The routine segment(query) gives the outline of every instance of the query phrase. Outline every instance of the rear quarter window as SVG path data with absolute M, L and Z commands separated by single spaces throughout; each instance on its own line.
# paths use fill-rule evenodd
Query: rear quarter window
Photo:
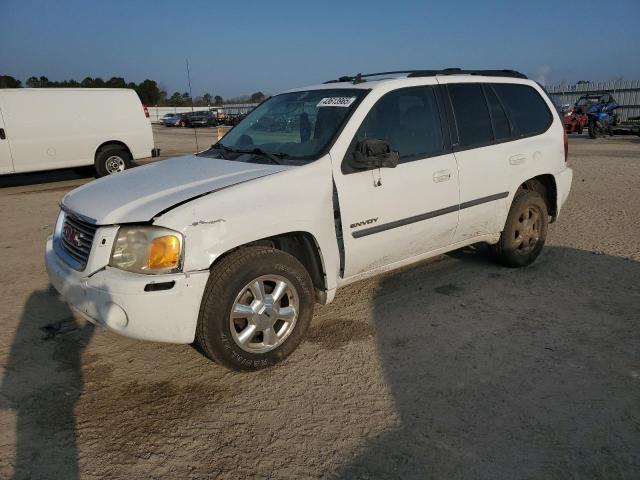
M 533 88 L 527 85 L 515 84 L 492 84 L 495 90 L 505 108 L 511 122 L 514 132 L 514 137 L 530 136 L 540 134 L 546 131 L 551 124 L 553 119 L 552 114 L 546 103 L 537 91 Z

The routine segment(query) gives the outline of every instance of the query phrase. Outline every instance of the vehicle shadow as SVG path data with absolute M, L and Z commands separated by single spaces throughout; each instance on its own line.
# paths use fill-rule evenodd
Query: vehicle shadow
M 4 175 L 0 176 L 0 188 L 4 188 L 36 185 L 43 184 L 53 184 L 57 182 L 63 182 L 75 180 L 92 180 L 96 178 L 96 173 L 93 166 L 82 167 L 25 173 Z M 131 168 L 145 165 L 160 160 L 159 158 L 152 158 L 151 157 L 131 162 Z M 160 159 L 167 158 L 166 156 Z
M 28 173 L 6 175 L 0 176 L 0 188 L 36 185 L 67 181 L 71 180 L 90 179 L 95 178 L 95 170 L 91 167 L 82 168 L 66 169 Z
M 640 262 L 568 248 L 548 246 L 535 264 L 525 269 L 508 269 L 493 264 L 482 250 L 468 249 L 450 254 L 438 262 L 425 263 L 382 278 L 374 301 L 373 316 L 377 346 L 387 388 L 393 396 L 397 426 L 369 441 L 354 457 L 330 476 L 347 479 L 368 478 L 385 479 L 465 479 L 506 478 L 511 479 L 636 478 L 640 467 L 640 331 L 637 324 L 640 314 Z
M 76 322 L 69 308 L 53 289 L 33 292 L 26 303 L 12 344 L 0 389 L 3 407 L 15 411 L 16 420 L 14 470 L 14 479 L 51 478 L 75 479 L 79 477 L 76 425 L 74 408 L 83 390 L 81 362 L 82 353 L 92 337 L 94 327 L 89 323 L 82 325 Z

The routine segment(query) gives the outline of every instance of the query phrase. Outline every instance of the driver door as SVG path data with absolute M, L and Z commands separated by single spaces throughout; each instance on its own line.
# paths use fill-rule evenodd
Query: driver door
M 365 138 L 376 138 L 387 142 L 393 151 L 399 151 L 400 159 L 396 168 L 351 171 L 343 164 L 334 166 L 334 174 L 341 216 L 345 255 L 343 278 L 351 277 L 447 246 L 451 243 L 458 223 L 459 194 L 457 165 L 448 143 L 448 131 L 442 122 L 435 87 L 427 85 L 394 90 L 381 97 L 369 111 L 359 127 L 343 162 L 347 162 L 356 142 Z

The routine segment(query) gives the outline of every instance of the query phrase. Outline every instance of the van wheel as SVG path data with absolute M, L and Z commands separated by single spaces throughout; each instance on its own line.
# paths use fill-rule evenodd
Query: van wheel
M 95 164 L 95 169 L 98 177 L 102 177 L 111 174 L 120 172 L 131 167 L 131 158 L 129 152 L 124 148 L 116 146 L 111 146 L 100 150 L 96 155 Z
M 291 354 L 304 337 L 312 318 L 314 297 L 312 281 L 306 269 L 296 258 L 286 253 L 269 247 L 256 246 L 244 248 L 230 254 L 213 267 L 202 300 L 196 332 L 196 342 L 207 357 L 233 370 L 256 370 L 276 364 Z
M 520 190 L 515 197 L 508 215 L 504 230 L 501 235 L 498 243 L 492 246 L 492 251 L 499 262 L 510 267 L 521 267 L 529 265 L 538 257 L 545 243 L 548 229 L 548 211 L 545 201 L 539 192 L 531 190 Z

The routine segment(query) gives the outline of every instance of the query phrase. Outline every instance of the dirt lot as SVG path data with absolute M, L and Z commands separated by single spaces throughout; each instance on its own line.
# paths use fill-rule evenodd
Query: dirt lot
M 308 339 L 282 366 L 253 374 L 231 373 L 211 363 L 190 346 L 138 342 L 80 323 L 76 330 L 44 340 L 42 326 L 72 319 L 70 310 L 49 287 L 43 261 L 43 246 L 65 191 L 90 179 L 68 171 L 0 179 L 0 260 L 4 298 L 0 315 L 0 463 L 0 477 L 39 478 L 375 478 L 640 479 L 640 137 L 571 138 L 571 164 L 575 172 L 573 191 L 558 223 L 552 225 L 547 249 L 532 267 L 515 271 L 491 264 L 482 249 L 461 251 L 340 290 L 334 303 L 317 309 Z M 194 151 L 193 131 L 155 128 L 157 145 L 167 154 Z M 201 146 L 213 141 L 214 130 L 198 131 Z

